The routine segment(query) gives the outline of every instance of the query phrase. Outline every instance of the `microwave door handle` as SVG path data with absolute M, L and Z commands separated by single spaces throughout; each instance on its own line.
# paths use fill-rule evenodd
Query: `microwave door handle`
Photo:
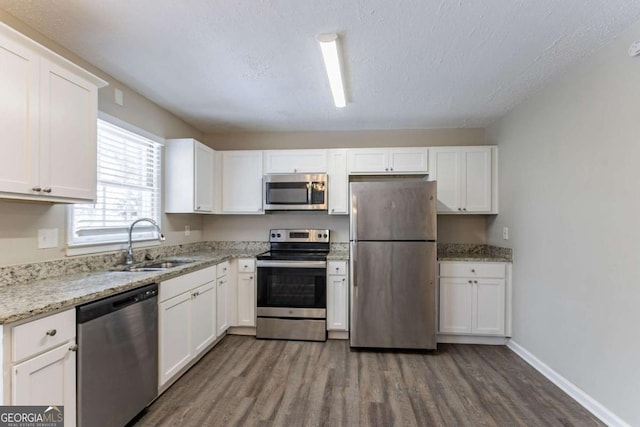
M 307 204 L 311 205 L 312 201 L 312 194 L 313 186 L 313 182 L 309 182 L 307 185 Z

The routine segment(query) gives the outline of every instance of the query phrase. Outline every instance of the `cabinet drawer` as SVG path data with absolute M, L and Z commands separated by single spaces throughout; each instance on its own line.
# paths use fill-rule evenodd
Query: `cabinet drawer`
M 216 266 L 206 268 L 171 279 L 161 282 L 159 288 L 159 302 L 162 302 L 188 291 L 216 279 Z
M 255 260 L 250 258 L 248 259 L 238 259 L 238 272 L 241 273 L 251 273 L 255 272 Z
M 465 262 L 440 262 L 440 277 L 480 277 L 503 278 L 505 277 L 505 263 Z
M 217 277 L 219 278 L 227 275 L 230 271 L 230 266 L 228 260 L 217 265 Z
M 71 309 L 66 311 L 20 325 L 13 328 L 12 339 L 12 361 L 14 362 L 22 360 L 26 358 L 55 347 L 75 337 L 76 328 L 75 317 L 75 309 Z
M 327 274 L 334 275 L 346 275 L 347 273 L 347 265 L 346 261 L 329 261 L 328 264 L 327 270 Z

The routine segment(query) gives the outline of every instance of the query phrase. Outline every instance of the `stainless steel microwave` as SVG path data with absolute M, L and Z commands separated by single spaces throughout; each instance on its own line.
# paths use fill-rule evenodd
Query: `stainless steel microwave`
M 264 176 L 264 211 L 285 210 L 327 210 L 328 201 L 327 196 L 328 175 L 324 174 L 272 174 Z

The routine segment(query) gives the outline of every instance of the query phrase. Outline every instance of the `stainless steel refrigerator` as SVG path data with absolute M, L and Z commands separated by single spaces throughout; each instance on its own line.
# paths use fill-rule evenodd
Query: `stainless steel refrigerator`
M 436 183 L 420 181 L 378 181 L 374 182 L 351 182 L 350 187 L 351 208 L 350 217 L 351 327 L 350 332 L 350 343 L 352 347 L 413 349 L 436 349 Z

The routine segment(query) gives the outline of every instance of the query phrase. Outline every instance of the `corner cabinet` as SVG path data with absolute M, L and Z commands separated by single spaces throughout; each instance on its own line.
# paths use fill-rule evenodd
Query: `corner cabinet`
M 213 149 L 193 139 L 174 139 L 166 141 L 165 150 L 165 212 L 170 213 L 214 213 L 214 170 L 215 164 L 214 159 L 215 153 Z
M 497 194 L 497 146 L 479 146 L 477 147 L 438 147 L 430 149 L 430 168 L 429 180 L 437 182 L 437 212 L 441 214 L 493 214 L 498 213 Z
M 3 24 L 0 24 L 0 91 L 0 128 L 4 129 L 0 148 L 3 154 L 0 158 L 0 198 L 20 199 L 68 203 L 93 201 L 96 195 L 97 90 L 107 83 Z
M 439 262 L 439 334 L 449 335 L 508 337 L 511 333 L 511 302 L 510 263 L 466 262 Z
M 243 150 L 241 151 L 222 151 L 221 198 L 222 208 L 220 214 L 264 214 L 262 201 L 263 197 L 263 155 L 262 151 Z
M 229 316 L 230 318 L 229 307 L 230 292 L 229 277 L 230 266 L 229 262 L 225 261 L 217 266 L 216 295 L 217 300 L 216 333 L 219 338 L 226 333 L 230 325 Z
M 348 156 L 348 168 L 349 174 L 427 174 L 429 166 L 428 160 L 429 156 L 429 149 L 426 147 L 413 147 L 409 148 L 380 148 L 350 149 Z

